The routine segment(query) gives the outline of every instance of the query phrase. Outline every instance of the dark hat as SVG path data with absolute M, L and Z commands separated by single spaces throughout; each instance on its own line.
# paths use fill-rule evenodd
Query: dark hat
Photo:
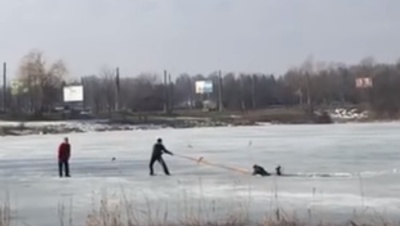
M 161 143 L 162 141 L 161 137 L 160 139 L 159 137 L 157 140 L 158 143 Z

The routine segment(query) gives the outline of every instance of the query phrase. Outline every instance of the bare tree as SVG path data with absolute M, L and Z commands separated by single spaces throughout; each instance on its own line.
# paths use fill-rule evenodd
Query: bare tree
M 48 64 L 45 59 L 42 52 L 38 51 L 32 51 L 24 57 L 20 66 L 18 79 L 21 83 L 24 90 L 26 88 L 30 98 L 29 103 L 31 111 L 40 114 L 49 109 L 61 99 L 61 89 L 64 77 L 67 75 L 68 71 L 63 61 L 59 60 L 53 63 Z
M 109 68 L 105 67 L 101 70 L 100 74 L 101 82 L 101 90 L 103 98 L 105 101 L 105 108 L 110 112 L 115 111 L 116 95 L 115 78 L 116 74 L 114 70 L 113 70 Z
M 140 111 L 142 110 L 146 111 L 157 110 L 161 110 L 166 100 L 165 91 L 164 93 L 165 88 L 159 79 L 160 77 L 159 75 L 151 74 L 142 74 L 135 78 L 131 88 L 132 89 L 131 98 L 131 104 L 132 110 L 136 111 Z

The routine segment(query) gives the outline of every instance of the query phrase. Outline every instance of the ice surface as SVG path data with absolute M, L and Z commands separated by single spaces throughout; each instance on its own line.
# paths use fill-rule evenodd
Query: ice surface
M 39 225 L 54 225 L 58 222 L 57 209 L 60 203 L 68 204 L 72 202 L 75 222 L 80 223 L 95 206 L 101 197 L 108 196 L 111 203 L 117 203 L 124 195 L 135 204 L 137 211 L 148 211 L 149 206 L 162 212 L 168 211 L 170 219 L 182 215 L 183 211 L 198 210 L 200 202 L 203 208 L 218 215 L 240 209 L 248 209 L 251 216 L 255 218 L 270 214 L 278 207 L 289 213 L 306 216 L 311 211 L 315 217 L 344 216 L 357 212 L 369 213 L 373 211 L 382 212 L 394 217 L 399 216 L 400 196 L 400 182 L 397 170 L 400 161 L 398 133 L 400 129 L 400 124 L 396 123 L 374 124 L 320 125 L 316 126 L 306 125 L 287 126 L 277 125 L 254 127 L 207 128 L 191 129 L 167 129 L 157 130 L 72 134 L 68 135 L 72 145 L 71 173 L 73 178 L 57 178 L 56 150 L 59 143 L 65 135 L 40 135 L 17 137 L 0 137 L 2 147 L 0 153 L 0 197 L 8 191 L 16 218 L 21 222 Z M 155 165 L 158 175 L 154 177 L 148 176 L 148 164 L 152 145 L 157 137 L 162 137 L 167 148 L 178 154 L 196 158 L 203 157 L 208 161 L 229 166 L 250 169 L 255 162 L 272 172 L 278 163 L 283 167 L 283 171 L 292 176 L 282 177 L 254 177 L 225 169 L 197 163 L 186 159 L 166 155 L 165 159 L 173 175 L 169 177 L 164 176 L 159 165 Z

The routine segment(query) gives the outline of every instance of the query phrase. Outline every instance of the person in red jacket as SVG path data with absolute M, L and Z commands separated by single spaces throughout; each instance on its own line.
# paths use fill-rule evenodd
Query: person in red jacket
M 64 138 L 64 142 L 60 144 L 58 151 L 58 158 L 59 176 L 62 177 L 63 175 L 63 166 L 65 169 L 65 175 L 66 177 L 70 177 L 69 168 L 69 162 L 71 150 L 71 146 L 70 146 L 68 138 Z

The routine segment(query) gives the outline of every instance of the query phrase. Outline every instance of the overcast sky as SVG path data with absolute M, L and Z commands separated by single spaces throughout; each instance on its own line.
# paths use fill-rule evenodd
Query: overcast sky
M 78 76 L 98 73 L 103 66 L 115 67 L 120 66 L 123 76 L 133 76 L 141 72 L 149 71 L 160 72 L 165 68 L 175 74 L 186 72 L 193 74 L 200 73 L 207 74 L 217 69 L 225 71 L 248 72 L 282 73 L 292 66 L 300 65 L 307 57 L 312 56 L 315 60 L 355 63 L 368 56 L 372 56 L 379 62 L 396 62 L 400 57 L 400 0 L 394 0 L 154 0 L 0 0 L 0 61 L 8 61 L 10 74 L 14 74 L 22 57 L 32 49 L 42 50 L 50 60 L 60 58 L 66 62 L 72 76 Z

